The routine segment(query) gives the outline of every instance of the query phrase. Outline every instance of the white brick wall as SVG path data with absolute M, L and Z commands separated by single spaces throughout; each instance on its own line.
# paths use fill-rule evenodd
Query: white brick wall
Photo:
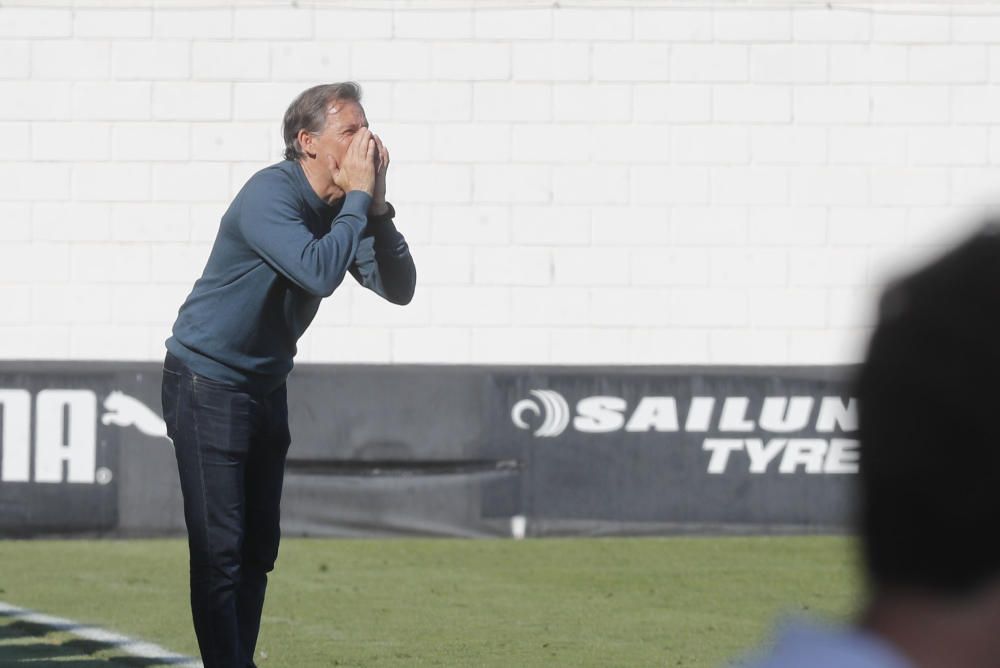
M 369 119 L 394 153 L 388 193 L 418 264 L 419 287 L 406 309 L 386 304 L 348 280 L 323 306 L 300 346 L 299 360 L 382 363 L 820 364 L 857 362 L 873 322 L 875 295 L 891 276 L 935 254 L 976 222 L 975 215 L 1000 201 L 1000 4 L 934 3 L 767 3 L 621 3 L 613 7 L 455 3 L 445 10 L 400 0 L 365 9 L 309 3 L 199 7 L 190 3 L 119 2 L 112 8 L 0 5 L 0 358 L 159 359 L 178 306 L 203 268 L 222 213 L 250 173 L 281 159 L 280 120 L 292 97 L 314 83 L 352 78 L 362 82 Z

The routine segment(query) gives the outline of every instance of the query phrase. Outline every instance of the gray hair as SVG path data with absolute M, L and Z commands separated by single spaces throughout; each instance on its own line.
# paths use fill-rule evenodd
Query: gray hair
M 350 101 L 361 103 L 361 86 L 355 82 L 349 81 L 314 86 L 300 93 L 289 106 L 284 115 L 282 126 L 282 132 L 285 144 L 284 158 L 288 160 L 298 160 L 305 156 L 298 138 L 299 132 L 304 129 L 311 134 L 320 134 L 324 128 L 327 118 L 327 107 L 333 101 Z

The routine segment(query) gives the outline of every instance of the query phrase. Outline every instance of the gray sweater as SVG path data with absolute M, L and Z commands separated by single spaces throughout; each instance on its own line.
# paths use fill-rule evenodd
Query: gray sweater
M 293 366 L 297 342 L 316 314 L 321 299 L 332 294 L 349 272 L 359 283 L 393 303 L 404 305 L 411 300 L 415 286 L 415 267 L 406 242 L 391 220 L 392 211 L 380 219 L 366 217 L 372 198 L 364 191 L 351 191 L 331 206 L 312 189 L 299 162 L 285 159 L 253 174 L 236 196 L 223 216 L 205 269 L 181 307 L 165 347 L 197 374 L 241 387 L 254 394 L 266 394 L 282 385 Z

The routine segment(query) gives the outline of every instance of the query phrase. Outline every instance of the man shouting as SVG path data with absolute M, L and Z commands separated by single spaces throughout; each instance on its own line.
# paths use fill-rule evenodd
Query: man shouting
M 290 443 L 285 380 L 293 365 L 297 341 L 313 319 L 321 299 L 333 293 L 348 272 L 364 286 L 396 305 L 409 304 L 415 288 L 415 268 L 406 242 L 393 223 L 394 209 L 385 199 L 389 154 L 379 137 L 369 130 L 358 84 L 351 82 L 315 86 L 301 93 L 288 108 L 283 119 L 284 159 L 253 174 L 225 211 L 205 269 L 181 307 L 166 345 L 161 398 L 168 434 L 174 445 L 182 490 L 190 556 L 190 596 L 195 630 L 205 668 L 252 666 L 268 574 L 273 569 L 279 545 L 279 507 L 286 454 Z

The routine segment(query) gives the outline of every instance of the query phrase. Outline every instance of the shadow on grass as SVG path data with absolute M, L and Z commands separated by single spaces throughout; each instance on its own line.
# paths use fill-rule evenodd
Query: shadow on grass
M 23 664 L 25 668 L 40 666 L 67 666 L 71 668 L 107 668 L 111 666 L 150 667 L 164 667 L 184 663 L 185 659 L 176 660 L 138 657 L 129 655 L 106 657 L 96 655 L 120 647 L 118 643 L 93 640 L 73 637 L 67 633 L 72 627 L 53 627 L 7 617 L 0 611 L 0 666 L 14 666 Z

